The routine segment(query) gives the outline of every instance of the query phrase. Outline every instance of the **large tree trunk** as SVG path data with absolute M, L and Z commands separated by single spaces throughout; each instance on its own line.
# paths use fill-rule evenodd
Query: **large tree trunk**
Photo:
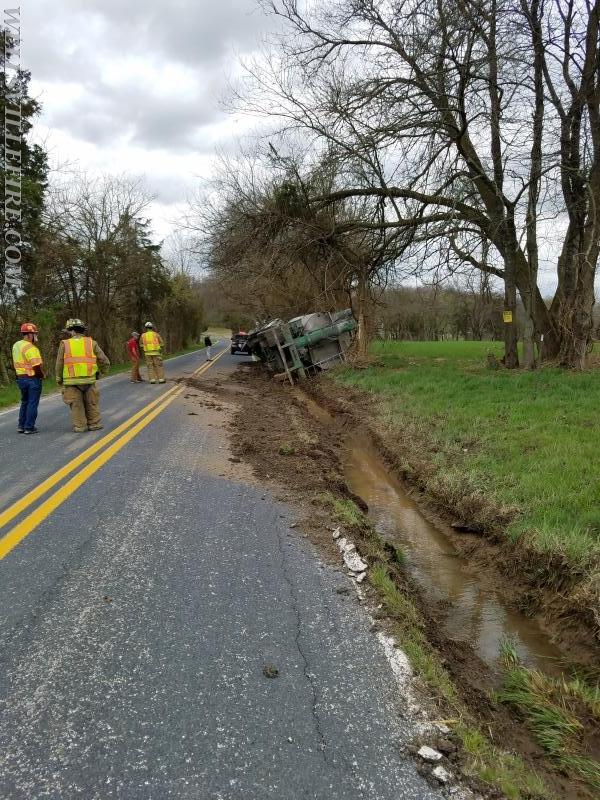
M 533 324 L 535 339 L 541 341 L 541 359 L 546 360 L 552 360 L 558 358 L 560 347 L 560 340 L 556 326 L 554 316 L 548 308 L 535 282 L 532 283 L 527 260 L 523 252 L 519 251 L 516 258 L 515 281 L 521 297 L 526 307 L 529 306 L 529 315 Z
M 366 276 L 362 270 L 358 274 L 357 297 L 357 314 L 356 314 L 358 326 L 357 333 L 357 348 L 359 356 L 366 356 L 368 353 L 369 335 L 367 323 L 368 289 Z
M 523 365 L 525 369 L 535 369 L 537 365 L 535 350 L 535 331 L 533 321 L 528 312 L 526 315 L 525 326 L 523 340 Z
M 596 267 L 600 250 L 598 243 L 598 221 L 594 215 L 593 220 L 586 219 L 584 198 L 580 198 L 579 202 L 572 211 L 569 227 L 558 263 L 558 286 L 551 308 L 554 324 L 559 334 L 559 344 L 558 357 L 561 365 L 582 370 L 585 366 L 588 345 L 592 336 L 593 326 L 592 314 L 595 301 L 594 282 Z
M 496 220 L 496 234 L 492 240 L 504 260 L 505 310 L 513 312 L 513 325 L 504 323 L 504 336 L 506 349 L 514 350 L 515 355 L 510 357 L 517 362 L 513 365 L 518 367 L 518 359 L 516 347 L 516 287 L 523 301 L 533 325 L 534 337 L 542 342 L 541 358 L 546 359 L 555 359 L 559 354 L 559 337 L 552 317 L 537 286 L 537 282 L 532 274 L 532 268 L 525 254 L 521 248 L 513 221 L 500 219 Z
M 551 309 L 560 337 L 558 357 L 561 365 L 577 369 L 583 369 L 586 363 L 587 349 L 593 330 L 593 308 L 595 303 L 594 284 L 595 267 L 581 253 L 575 254 L 567 270 L 573 279 L 565 281 L 566 285 L 560 285 Z
M 537 282 L 537 270 L 533 269 L 529 285 L 526 292 L 520 292 L 525 312 L 525 317 L 523 335 L 523 367 L 530 370 L 537 368 L 536 345 L 540 340 L 539 332 L 536 329 L 534 318 L 534 293 Z

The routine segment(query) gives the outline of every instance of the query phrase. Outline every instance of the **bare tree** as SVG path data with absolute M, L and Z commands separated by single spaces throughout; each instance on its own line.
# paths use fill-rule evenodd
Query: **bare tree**
M 101 340 L 107 343 L 111 340 L 111 329 L 122 299 L 140 278 L 137 246 L 143 237 L 141 216 L 151 200 L 139 180 L 112 176 L 97 178 L 81 175 L 55 186 L 49 192 L 46 220 L 48 256 L 52 261 L 54 280 L 59 284 L 62 296 L 73 313 L 91 322 Z
M 197 243 L 194 236 L 184 229 L 177 228 L 166 237 L 162 245 L 162 253 L 166 264 L 172 274 L 186 275 L 189 276 L 194 275 L 199 276 L 202 269 L 202 261 L 201 257 L 198 253 Z
M 330 193 L 335 185 L 339 163 L 334 151 L 325 151 L 304 165 L 298 156 L 284 155 L 269 141 L 266 153 L 254 153 L 261 167 L 255 170 L 253 158 L 242 156 L 235 164 L 225 158 L 221 163 L 216 183 L 212 187 L 212 204 L 204 195 L 191 210 L 189 224 L 205 237 L 209 268 L 227 294 L 238 301 L 241 309 L 261 318 L 277 315 L 294 315 L 318 308 L 334 309 L 347 304 L 353 306 L 358 323 L 359 350 L 366 352 L 375 293 L 385 287 L 388 273 L 397 254 L 392 248 L 392 240 L 399 237 L 381 225 L 385 204 L 378 198 L 351 198 L 325 204 L 312 202 L 311 197 Z
M 378 224 L 388 231 L 401 231 L 417 258 L 427 241 L 452 238 L 454 252 L 468 261 L 476 243 L 488 242 L 488 259 L 470 259 L 479 269 L 502 278 L 505 286 L 505 308 L 514 321 L 505 325 L 507 365 L 516 366 L 516 307 L 518 290 L 528 314 L 528 363 L 533 363 L 531 344 L 535 338 L 543 339 L 544 354 L 580 368 L 590 333 L 599 228 L 598 126 L 598 0 L 436 0 L 428 5 L 414 0 L 336 0 L 306 9 L 295 0 L 268 0 L 263 4 L 288 23 L 288 32 L 262 61 L 247 66 L 255 88 L 237 96 L 241 105 L 254 113 L 279 114 L 286 128 L 305 131 L 347 157 L 346 179 L 363 171 L 365 179 L 358 185 L 347 179 L 327 196 L 310 198 L 325 203 L 360 197 L 382 200 L 385 212 Z M 558 264 L 558 289 L 550 310 L 544 302 L 537 281 L 541 235 L 551 225 L 558 230 L 566 217 L 567 223 Z

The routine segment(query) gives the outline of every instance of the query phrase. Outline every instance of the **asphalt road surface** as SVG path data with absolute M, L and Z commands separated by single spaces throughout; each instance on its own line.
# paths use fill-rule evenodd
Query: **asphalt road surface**
M 75 798 L 276 800 L 317 799 L 428 800 L 442 796 L 427 785 L 402 749 L 415 730 L 387 662 L 357 600 L 335 591 L 349 579 L 321 561 L 309 543 L 290 528 L 291 512 L 258 486 L 224 478 L 205 468 L 206 456 L 224 446 L 224 433 L 188 413 L 177 385 L 132 385 L 124 374 L 100 382 L 104 431 L 79 435 L 71 433 L 67 409 L 58 395 L 42 399 L 36 437 L 17 436 L 15 410 L 0 414 L 0 615 L 0 798 Z M 200 351 L 167 362 L 167 376 L 178 377 L 202 367 L 205 355 Z M 226 353 L 211 366 L 211 372 L 230 370 L 244 358 Z M 266 677 L 264 667 L 277 669 L 276 677 Z

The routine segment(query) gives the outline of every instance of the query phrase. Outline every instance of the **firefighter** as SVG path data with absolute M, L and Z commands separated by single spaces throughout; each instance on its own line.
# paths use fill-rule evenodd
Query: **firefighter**
M 100 372 L 105 373 L 111 365 L 103 351 L 91 337 L 85 335 L 86 327 L 80 319 L 69 319 L 64 327 L 71 333 L 71 337 L 60 342 L 58 351 L 55 370 L 57 384 L 63 386 L 62 394 L 64 402 L 69 406 L 74 432 L 79 433 L 102 429 L 99 406 L 99 394 L 96 382 Z
M 36 422 L 39 402 L 42 390 L 42 381 L 44 377 L 42 357 L 37 346 L 38 335 L 39 331 L 35 324 L 27 322 L 21 325 L 20 330 L 22 338 L 13 345 L 12 352 L 13 363 L 21 396 L 18 424 L 18 432 L 29 435 L 37 433 Z
M 145 355 L 148 373 L 148 378 L 150 383 L 165 383 L 165 377 L 163 364 L 161 356 L 161 349 L 163 345 L 163 341 L 159 333 L 155 330 L 154 326 L 150 321 L 145 324 L 145 331 L 140 338 L 140 343 Z

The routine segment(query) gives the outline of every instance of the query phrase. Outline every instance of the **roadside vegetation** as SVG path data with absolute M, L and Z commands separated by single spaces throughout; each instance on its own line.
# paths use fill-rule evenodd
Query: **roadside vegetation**
M 369 560 L 368 581 L 380 598 L 381 606 L 380 616 L 390 622 L 395 639 L 408 658 L 415 673 L 427 686 L 431 702 L 437 704 L 463 752 L 461 766 L 463 773 L 479 781 L 486 786 L 498 788 L 508 800 L 524 800 L 528 798 L 548 799 L 556 797 L 540 776 L 517 755 L 496 745 L 468 709 L 444 664 L 441 657 L 428 641 L 426 623 L 404 587 L 403 554 L 380 539 L 369 520 L 351 500 L 339 498 L 329 492 L 315 496 L 315 502 L 325 506 L 356 543 L 361 554 Z
M 19 129 L 23 137 L 18 168 L 4 150 L 10 124 L 4 110 L 7 91 L 4 74 L 0 75 L 0 141 L 2 182 L 19 184 L 18 200 L 9 200 L 16 208 L 6 210 L 7 219 L 16 220 L 21 242 L 10 262 L 6 257 L 0 269 L 0 405 L 14 401 L 11 349 L 23 321 L 35 322 L 40 330 L 40 349 L 47 365 L 55 354 L 65 320 L 71 317 L 83 318 L 111 361 L 120 362 L 124 355 L 124 344 L 132 330 L 140 330 L 146 320 L 152 320 L 161 332 L 168 352 L 178 352 L 198 341 L 206 322 L 199 278 L 194 275 L 198 261 L 187 241 L 172 234 L 158 245 L 147 214 L 152 198 L 143 180 L 129 175 L 95 176 L 73 169 L 52 169 L 43 145 L 30 141 L 28 136 L 41 112 L 40 103 L 29 94 L 30 72 L 19 69 L 11 80 L 9 95 L 21 110 Z M 6 57 L 17 44 L 11 34 L 0 27 L 0 45 Z
M 404 467 L 408 477 L 417 477 L 427 492 L 453 507 L 464 522 L 475 529 L 488 527 L 547 556 L 556 556 L 579 576 L 597 580 L 600 560 L 600 515 L 597 490 L 600 480 L 598 409 L 600 405 L 600 372 L 568 372 L 550 366 L 536 371 L 516 372 L 488 368 L 487 353 L 501 354 L 498 342 L 375 342 L 372 351 L 375 361 L 364 369 L 343 368 L 335 377 L 342 384 L 367 390 L 381 399 L 380 414 L 389 428 L 401 433 L 409 452 Z
M 535 670 L 529 670 L 520 663 L 514 648 L 507 642 L 503 648 L 504 678 L 502 690 L 498 694 L 498 699 L 513 706 L 525 719 L 535 738 L 556 766 L 571 777 L 586 782 L 595 792 L 600 792 L 600 762 L 585 753 L 593 749 L 600 725 L 600 686 L 593 687 L 580 677 L 569 679 L 552 677 Z
M 580 613 L 597 637 L 600 627 L 600 517 L 597 488 L 600 483 L 598 408 L 600 403 L 600 372 L 569 372 L 551 367 L 525 373 L 502 370 L 488 354 L 501 356 L 497 342 L 436 342 L 376 342 L 372 348 L 372 362 L 339 369 L 334 378 L 343 385 L 365 390 L 380 399 L 371 421 L 391 452 L 397 447 L 396 468 L 431 500 L 440 505 L 471 532 L 503 538 L 508 544 L 504 569 L 519 577 L 525 573 L 542 587 L 554 586 L 557 613 Z M 600 791 L 600 764 L 597 759 L 597 738 L 600 727 L 599 675 L 592 671 L 558 678 L 524 667 L 509 641 L 503 650 L 503 685 L 493 699 L 511 707 L 525 723 L 533 737 L 559 771 L 596 792 Z M 369 579 L 383 597 L 386 611 L 401 624 L 401 642 L 417 672 L 451 704 L 453 696 L 428 647 L 387 566 L 373 567 Z M 499 761 L 490 756 L 489 744 L 463 722 L 456 730 L 466 748 L 489 754 L 480 763 L 479 776 L 499 786 Z M 508 797 L 522 796 L 511 778 L 503 790 Z

